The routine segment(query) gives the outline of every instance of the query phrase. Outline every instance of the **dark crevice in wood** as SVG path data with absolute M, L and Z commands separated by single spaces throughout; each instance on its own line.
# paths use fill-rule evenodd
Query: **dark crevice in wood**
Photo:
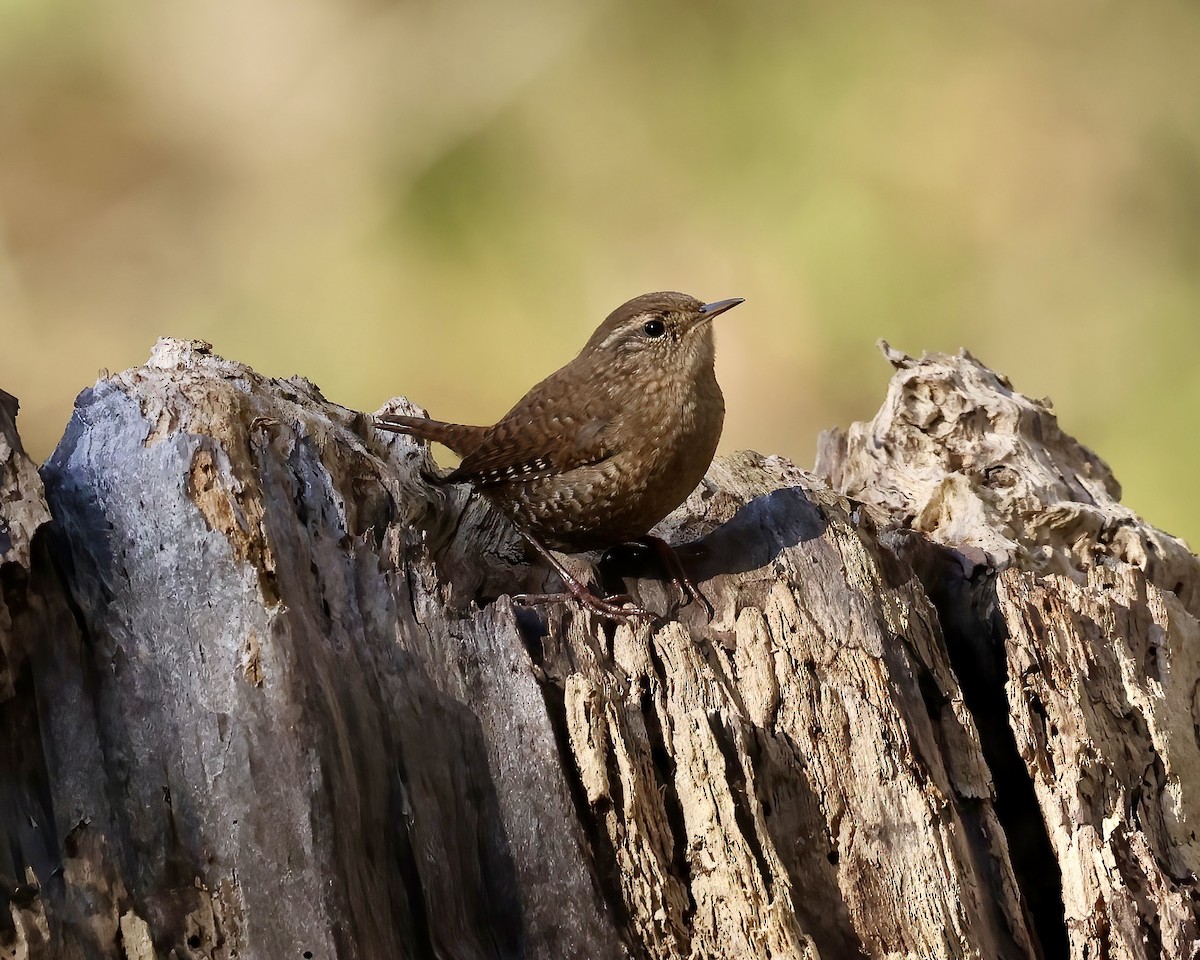
M 1013 871 L 1044 960 L 1069 960 L 1070 946 L 1064 909 L 1061 873 L 1038 802 L 1032 778 L 1020 754 L 1010 720 L 1005 649 L 1007 630 L 997 610 L 995 572 L 984 568 L 971 569 L 956 552 L 909 534 L 905 551 L 938 614 L 950 661 L 979 735 L 982 752 L 995 788 L 995 813 L 1005 833 Z
M 533 664 L 545 679 L 539 684 L 563 773 L 575 814 L 590 852 L 584 859 L 595 891 L 612 915 L 615 928 L 627 950 L 635 957 L 645 957 L 644 947 L 632 933 L 632 921 L 620 884 L 621 871 L 614 845 L 601 819 L 606 811 L 592 808 L 574 758 L 568 726 L 564 688 L 553 679 L 545 676 L 545 656 L 541 640 L 546 635 L 544 621 L 534 611 L 519 611 L 517 619 L 520 633 Z M 611 805 L 617 812 L 622 809 L 620 778 L 609 781 Z
M 930 668 L 914 655 L 913 661 L 916 667 L 916 677 L 920 694 L 927 713 L 934 722 L 936 731 L 940 729 L 938 725 L 944 709 L 951 700 L 939 684 L 936 676 Z M 896 637 L 897 642 L 907 642 L 902 638 Z M 939 731 L 939 742 L 942 739 Z
M 666 746 L 662 727 L 652 687 L 648 686 L 641 693 L 640 707 L 646 729 L 652 763 L 672 844 L 671 857 L 671 872 L 679 881 L 687 897 L 682 919 L 685 932 L 689 927 L 697 906 L 691 889 L 692 879 L 691 865 L 688 858 L 686 822 L 675 781 L 676 765 Z M 656 671 L 661 677 L 662 666 L 652 644 L 650 648 Z
M 22 669 L 14 679 L 14 695 L 0 704 L 0 863 L 0 935 L 13 929 L 9 906 L 28 907 L 37 898 L 59 862 L 50 809 L 49 785 L 44 774 L 41 752 L 41 733 L 37 719 L 36 700 L 31 669 Z M 30 885 L 25 874 L 25 866 L 32 866 L 36 881 Z
M 709 725 L 725 762 L 725 775 L 733 801 L 735 817 L 739 831 L 749 847 L 768 894 L 773 896 L 774 874 L 766 857 L 756 829 L 756 818 L 749 805 L 748 786 L 744 770 L 739 759 L 739 749 L 732 732 L 726 729 L 718 715 L 709 715 Z
M 585 790 L 574 763 L 569 738 L 563 690 L 552 681 L 541 686 L 562 764 L 574 809 L 592 854 L 590 873 L 597 892 L 613 916 L 616 927 L 628 949 L 636 956 L 643 956 L 643 946 L 631 935 L 632 920 L 623 896 L 620 883 L 621 871 L 612 841 L 604 827 L 590 808 Z M 615 807 L 619 802 L 620 780 L 615 786 L 617 792 L 612 799 Z
M 438 955 L 433 943 L 422 878 L 414 841 L 411 835 L 412 818 L 402 798 L 408 795 L 408 777 L 398 748 L 393 760 L 395 775 L 395 795 L 391 803 L 395 828 L 394 850 L 398 871 L 403 884 L 414 951 L 419 958 L 434 958 Z
M 539 669 L 544 669 L 545 653 L 542 640 L 548 635 L 546 622 L 538 612 L 532 609 L 518 606 L 513 606 L 513 612 L 519 634 L 534 666 Z
M 10 906 L 23 910 L 44 910 L 51 940 L 43 954 L 33 942 L 30 957 L 58 957 L 66 942 L 91 943 L 86 914 L 88 905 L 107 906 L 109 893 L 92 889 L 82 898 L 65 883 L 65 860 L 76 848 L 75 838 L 91 823 L 86 817 L 76 822 L 65 837 L 60 837 L 56 807 L 54 763 L 64 761 L 52 720 L 54 711 L 63 708 L 58 698 L 68 699 L 79 691 L 67 688 L 47 689 L 46 674 L 65 659 L 75 657 L 84 679 L 90 681 L 89 665 L 84 662 L 82 616 L 62 578 L 60 557 L 53 553 L 52 525 L 47 524 L 35 532 L 29 546 L 29 569 L 5 569 L 3 602 L 12 616 L 14 634 L 29 654 L 14 683 L 14 696 L 0 704 L 0 914 L 10 921 Z M 92 874 L 98 884 L 104 882 L 98 870 Z M 33 882 L 26 880 L 25 868 L 32 870 Z

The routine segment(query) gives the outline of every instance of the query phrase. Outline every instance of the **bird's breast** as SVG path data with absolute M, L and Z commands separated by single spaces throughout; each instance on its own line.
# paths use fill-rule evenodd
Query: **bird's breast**
M 509 487 L 500 496 L 518 521 L 559 549 L 596 549 L 639 538 L 686 499 L 705 474 L 715 452 L 723 423 L 724 403 L 714 376 L 684 383 L 656 382 L 614 416 L 611 437 L 612 454 L 602 461 Z

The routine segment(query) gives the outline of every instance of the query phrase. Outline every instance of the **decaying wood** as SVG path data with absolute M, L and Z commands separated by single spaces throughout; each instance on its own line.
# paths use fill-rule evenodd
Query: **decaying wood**
M 1061 886 L 1071 957 L 1195 957 L 1200 951 L 1197 874 L 1200 870 L 1200 632 L 1200 563 L 1183 542 L 1154 528 L 1119 503 L 1120 488 L 1106 464 L 1060 429 L 1047 403 L 1030 400 L 969 355 L 914 360 L 884 348 L 897 370 L 884 405 L 874 420 L 828 440 L 824 464 L 845 493 L 886 507 L 931 539 L 977 558 L 970 600 L 980 619 L 997 618 L 995 635 L 975 634 L 977 661 L 991 661 L 1003 682 L 1007 727 L 1033 785 Z
M 898 372 L 877 418 L 824 440 L 818 467 L 833 484 L 778 458 L 745 453 L 720 460 L 664 529 L 717 608 L 713 620 L 679 601 L 645 557 L 607 557 L 599 573 L 665 616 L 655 623 L 612 626 L 570 607 L 514 610 L 506 595 L 549 585 L 510 528 L 477 499 L 421 481 L 430 452 L 407 438 L 376 436 L 366 416 L 329 403 L 305 380 L 270 381 L 194 342 L 162 340 L 146 366 L 105 379 L 81 395 L 67 433 L 38 479 L 17 441 L 11 401 L 0 413 L 0 903 L 0 957 L 357 958 L 1140 958 L 1197 956 L 1195 805 L 1200 794 L 1196 557 L 1124 508 L 1107 466 L 1059 430 L 1051 414 L 968 356 L 890 357 Z

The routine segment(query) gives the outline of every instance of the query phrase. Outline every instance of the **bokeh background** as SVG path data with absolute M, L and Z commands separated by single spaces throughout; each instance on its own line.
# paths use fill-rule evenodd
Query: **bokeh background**
M 729 407 L 723 446 L 781 453 L 810 466 L 819 429 L 871 416 L 891 372 L 873 346 L 879 336 L 908 351 L 970 349 L 1030 395 L 1052 397 L 1062 424 L 1112 463 L 1130 504 L 1161 526 L 1200 543 L 1195 424 L 1200 384 L 1200 4 L 1090 0 L 830 4 L 612 0 L 94 0 L 0 0 L 0 386 L 21 398 L 23 436 L 35 457 L 46 457 L 64 428 L 74 395 L 104 370 L 141 364 L 157 335 L 200 337 L 268 375 L 307 375 L 333 400 L 366 411 L 403 392 L 443 418 L 487 422 L 573 353 L 612 306 L 649 289 L 682 289 L 708 299 L 742 296 L 749 302 L 718 322 L 719 368 Z

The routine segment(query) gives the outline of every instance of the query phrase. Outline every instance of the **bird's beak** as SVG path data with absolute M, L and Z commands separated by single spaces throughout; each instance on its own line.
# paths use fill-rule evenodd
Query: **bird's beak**
M 701 321 L 706 322 L 744 302 L 744 298 L 733 298 L 705 304 L 701 307 L 699 311 Z

